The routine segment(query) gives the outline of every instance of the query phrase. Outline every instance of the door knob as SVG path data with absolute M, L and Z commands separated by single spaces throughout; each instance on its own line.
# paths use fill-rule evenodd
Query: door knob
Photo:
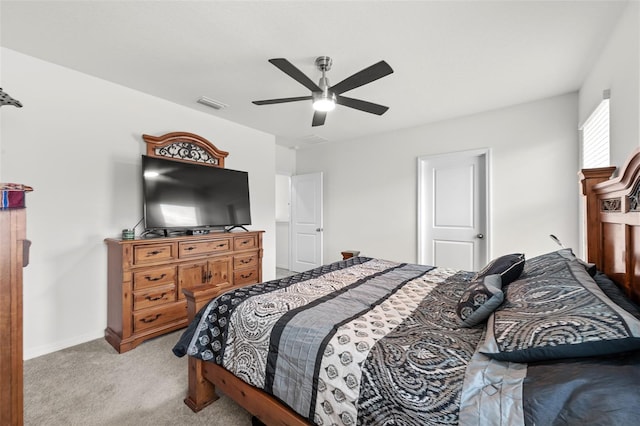
M 323 231 L 323 228 L 316 228 L 316 232 L 320 232 Z
M 484 238 L 484 234 L 480 233 L 475 236 L 479 239 L 483 239 Z

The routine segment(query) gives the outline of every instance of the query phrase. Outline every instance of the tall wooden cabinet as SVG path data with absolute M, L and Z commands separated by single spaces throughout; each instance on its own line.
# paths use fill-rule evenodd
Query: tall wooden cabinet
M 28 251 L 30 243 L 26 238 L 26 210 L 24 206 L 24 192 L 32 189 L 20 185 L 8 184 L 12 186 L 0 185 L 0 343 L 0 425 L 23 425 L 23 305 L 22 301 L 23 293 L 23 268 L 28 264 Z M 11 203 L 15 195 L 20 200 L 16 203 Z
M 187 304 L 182 290 L 209 287 L 220 293 L 234 287 L 262 281 L 262 231 L 216 233 L 205 235 L 133 240 L 105 239 L 108 249 L 108 324 L 105 334 L 106 340 L 120 353 L 130 350 L 146 340 L 186 326 L 187 322 Z

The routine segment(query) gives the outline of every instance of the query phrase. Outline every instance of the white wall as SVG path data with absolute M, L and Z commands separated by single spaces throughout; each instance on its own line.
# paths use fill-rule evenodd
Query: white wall
M 586 78 L 579 92 L 579 117 L 580 123 L 584 122 L 602 99 L 602 91 L 610 88 L 611 144 L 611 165 L 618 166 L 624 165 L 629 155 L 640 143 L 640 6 L 638 2 L 633 1 L 628 3 L 603 50 L 598 56 Z
M 283 188 L 285 177 L 289 178 L 295 174 L 296 154 L 296 150 L 279 145 L 276 145 L 276 170 L 278 174 L 276 180 L 280 179 L 280 187 L 276 185 L 277 206 L 279 202 L 283 209 L 285 204 L 290 204 L 290 193 L 284 193 Z M 290 265 L 290 223 L 288 215 L 280 215 L 276 214 L 276 265 L 278 268 L 289 269 Z M 280 200 L 278 200 L 279 187 L 281 189 Z
M 290 222 L 291 176 L 290 174 L 283 174 L 277 173 L 275 178 L 276 184 L 275 190 L 276 198 L 276 268 L 289 269 L 289 236 Z
M 279 145 L 276 145 L 276 172 L 287 175 L 291 175 L 295 174 L 296 166 L 296 150 Z
M 173 131 L 186 131 L 201 135 L 223 150 L 230 152 L 225 164 L 230 168 L 249 171 L 250 181 L 253 228 L 265 230 L 263 273 L 265 280 L 275 277 L 275 138 L 271 135 L 196 111 L 99 79 L 2 48 L 2 87 L 24 104 L 22 109 L 1 108 L 1 181 L 20 182 L 34 187 L 27 200 L 27 236 L 33 242 L 29 265 L 24 272 L 24 341 L 25 359 L 103 336 L 106 325 L 106 249 L 103 238 L 117 237 L 123 228 L 132 227 L 141 217 L 140 155 L 145 152 L 141 134 L 161 135 Z
M 567 246 L 577 246 L 578 241 L 577 124 L 577 94 L 573 93 L 509 108 L 343 143 L 321 145 L 299 150 L 296 161 L 297 173 L 324 171 L 325 263 L 340 259 L 340 252 L 345 249 L 360 250 L 362 255 L 411 262 L 417 261 L 417 157 L 427 155 L 482 148 L 491 148 L 491 187 L 492 231 L 490 239 L 492 257 L 510 252 L 523 252 L 530 256 L 556 249 L 548 234 L 555 233 Z

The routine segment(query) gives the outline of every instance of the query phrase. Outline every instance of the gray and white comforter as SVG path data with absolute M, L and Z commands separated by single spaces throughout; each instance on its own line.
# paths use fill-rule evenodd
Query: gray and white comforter
M 456 424 L 461 389 L 467 364 L 474 352 L 483 329 L 459 329 L 455 306 L 471 275 L 450 270 L 360 257 L 338 262 L 291 279 L 272 282 L 237 290 L 212 301 L 203 312 L 197 331 L 191 338 L 186 352 L 192 356 L 215 361 L 246 382 L 272 394 L 309 420 L 322 425 L 338 424 L 343 425 L 385 423 L 421 425 L 432 423 Z
M 562 369 L 544 368 L 492 360 L 477 352 L 485 327 L 462 328 L 454 310 L 473 273 L 358 257 L 328 265 L 294 276 L 231 291 L 213 300 L 202 310 L 173 349 L 177 356 L 189 355 L 219 364 L 246 382 L 273 395 L 309 421 L 319 425 L 346 425 L 519 424 L 555 424 L 544 407 L 533 407 L 522 400 L 524 396 L 555 401 L 559 388 L 568 406 L 580 408 L 571 397 L 579 385 L 561 376 L 573 373 L 571 361 L 562 361 Z M 614 361 L 631 363 L 637 375 L 638 354 L 632 360 Z M 574 363 L 584 371 L 585 361 L 579 360 Z M 560 384 L 550 391 L 549 384 L 555 380 Z M 531 371 L 544 373 L 541 380 Z

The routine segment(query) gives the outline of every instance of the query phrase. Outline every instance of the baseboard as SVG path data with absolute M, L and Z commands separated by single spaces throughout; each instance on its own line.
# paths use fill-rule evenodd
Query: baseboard
M 76 336 L 70 339 L 50 344 L 23 349 L 23 359 L 27 360 L 52 353 L 64 349 L 104 337 L 104 331 L 102 330 L 98 332 L 86 334 L 81 336 Z

